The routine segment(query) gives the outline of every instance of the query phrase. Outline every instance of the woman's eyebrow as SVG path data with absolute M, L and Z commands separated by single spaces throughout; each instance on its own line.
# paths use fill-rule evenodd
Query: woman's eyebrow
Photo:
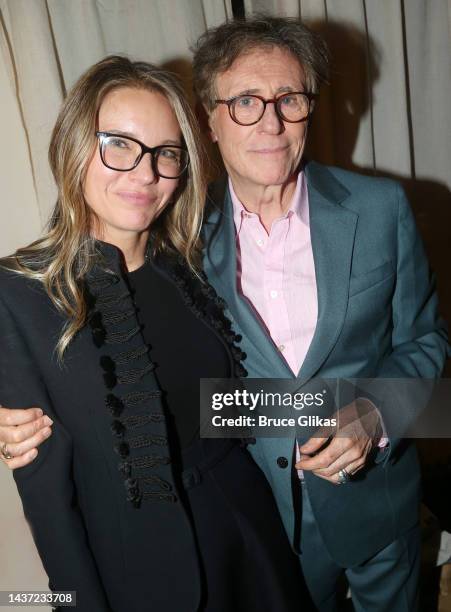
M 130 132 L 114 129 L 99 130 L 106 132 L 116 135 L 130 138 L 141 141 L 136 135 Z M 170 145 L 181 146 L 181 140 L 163 139 L 159 145 L 155 145 L 153 146 Z

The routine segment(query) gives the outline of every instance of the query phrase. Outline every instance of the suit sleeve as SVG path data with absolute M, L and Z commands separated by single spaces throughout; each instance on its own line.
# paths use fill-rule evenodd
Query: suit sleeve
M 49 589 L 54 590 L 65 590 L 76 591 L 77 601 L 76 610 L 80 612 L 105 612 L 110 610 L 93 556 L 90 550 L 84 523 L 77 502 L 77 497 L 72 474 L 72 439 L 56 416 L 38 368 L 32 361 L 24 339 L 21 335 L 11 314 L 0 298 L 0 400 L 3 405 L 10 407 L 38 406 L 54 420 L 53 435 L 40 447 L 37 459 L 29 465 L 14 471 L 14 477 L 22 502 L 25 516 L 31 528 L 33 537 L 49 579 Z
M 397 185 L 398 210 L 397 221 L 397 268 L 396 283 L 392 303 L 392 352 L 383 359 L 378 374 L 376 384 L 375 400 L 381 413 L 390 441 L 386 451 L 380 454 L 382 459 L 388 459 L 393 452 L 399 440 L 396 433 L 392 437 L 391 432 L 405 432 L 426 405 L 433 389 L 433 379 L 440 378 L 449 349 L 446 324 L 438 315 L 438 303 L 434 279 L 430 272 L 428 263 L 410 206 L 401 187 Z M 384 379 L 398 379 L 390 382 Z

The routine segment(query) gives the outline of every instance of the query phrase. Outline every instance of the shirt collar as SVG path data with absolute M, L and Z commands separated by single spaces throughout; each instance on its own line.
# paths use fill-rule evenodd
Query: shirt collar
M 290 217 L 295 214 L 305 225 L 309 225 L 308 203 L 307 188 L 304 171 L 302 169 L 298 175 L 296 186 L 290 205 L 284 217 Z M 255 213 L 248 212 L 243 204 L 238 198 L 234 190 L 232 182 L 229 176 L 228 181 L 228 186 L 233 208 L 233 215 L 236 230 L 239 234 L 243 220 L 247 214 L 249 217 L 258 217 Z

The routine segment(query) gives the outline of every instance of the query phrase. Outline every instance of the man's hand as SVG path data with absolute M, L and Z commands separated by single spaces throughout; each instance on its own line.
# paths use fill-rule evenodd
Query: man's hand
M 324 428 L 300 447 L 301 459 L 296 465 L 297 469 L 312 471 L 316 475 L 335 484 L 339 483 L 339 471 L 345 469 L 349 475 L 353 475 L 365 465 L 368 455 L 372 448 L 376 446 L 382 435 L 382 428 L 379 413 L 371 401 L 359 397 L 353 402 L 341 409 L 334 415 L 337 419 L 337 428 L 333 430 L 329 428 Z
M 13 457 L 10 459 L 6 459 L 1 451 L 0 457 L 7 466 L 11 469 L 22 467 L 32 462 L 38 454 L 37 447 L 52 434 L 51 426 L 53 422 L 48 416 L 44 415 L 40 408 L 17 409 L 9 409 L 0 407 L 0 450 L 5 448 L 6 443 L 7 453 Z

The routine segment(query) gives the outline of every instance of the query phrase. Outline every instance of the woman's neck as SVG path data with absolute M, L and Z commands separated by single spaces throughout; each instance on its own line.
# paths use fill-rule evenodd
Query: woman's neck
M 123 256 L 125 265 L 128 272 L 132 272 L 140 267 L 144 264 L 145 260 L 147 244 L 149 236 L 149 230 L 141 232 L 129 232 L 117 231 L 110 229 L 104 232 L 102 236 L 95 236 L 106 242 L 113 245 L 119 249 Z

